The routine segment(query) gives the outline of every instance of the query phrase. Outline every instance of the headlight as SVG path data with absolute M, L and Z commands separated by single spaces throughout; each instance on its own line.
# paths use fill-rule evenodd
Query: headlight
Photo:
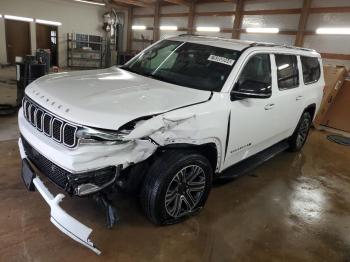
M 124 140 L 124 136 L 128 134 L 126 132 L 122 132 L 107 130 L 98 129 L 86 127 L 83 127 L 77 131 L 77 138 L 79 139 L 80 143 L 95 143 L 116 144 L 120 144 L 128 142 L 128 140 Z

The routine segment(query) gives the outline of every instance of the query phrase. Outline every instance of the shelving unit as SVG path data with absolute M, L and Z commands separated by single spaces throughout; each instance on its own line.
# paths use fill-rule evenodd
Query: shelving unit
M 85 69 L 98 68 L 103 68 L 103 51 L 104 41 L 102 37 L 98 36 L 89 35 L 73 33 L 67 33 L 67 66 L 70 67 Z

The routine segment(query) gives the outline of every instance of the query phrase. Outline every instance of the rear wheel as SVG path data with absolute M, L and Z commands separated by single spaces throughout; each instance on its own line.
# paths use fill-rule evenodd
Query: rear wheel
M 208 196 L 211 187 L 212 179 L 212 169 L 208 160 L 203 156 L 196 152 L 184 151 L 179 151 L 169 151 L 162 154 L 156 159 L 149 170 L 144 182 L 141 192 L 140 198 L 141 204 L 146 215 L 153 223 L 161 225 L 164 224 L 171 224 L 179 222 L 199 211 L 204 205 Z
M 300 151 L 303 146 L 305 143 L 309 133 L 309 128 L 310 130 L 312 119 L 311 121 L 311 116 L 309 112 L 304 112 L 301 118 L 300 119 L 297 127 L 293 134 L 289 139 L 290 151 L 297 152 L 295 151 Z

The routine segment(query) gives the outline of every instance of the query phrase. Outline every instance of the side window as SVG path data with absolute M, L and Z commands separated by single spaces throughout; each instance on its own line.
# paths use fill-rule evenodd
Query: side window
M 317 57 L 309 57 L 301 56 L 301 61 L 303 74 L 303 78 L 304 84 L 310 84 L 318 81 L 320 77 L 320 65 Z
M 294 55 L 275 54 L 275 58 L 277 69 L 278 88 L 281 90 L 289 89 L 298 87 L 299 85 L 299 74 L 297 61 L 297 57 Z
M 240 75 L 237 83 L 235 89 L 240 92 L 245 93 L 250 93 L 266 95 L 271 95 L 271 75 L 270 54 L 258 54 L 249 58 L 248 62 L 245 65 Z

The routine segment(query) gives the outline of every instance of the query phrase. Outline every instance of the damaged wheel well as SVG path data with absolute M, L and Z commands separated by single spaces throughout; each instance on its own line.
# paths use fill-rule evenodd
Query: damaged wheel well
M 161 147 L 157 150 L 160 151 L 170 149 L 194 150 L 200 153 L 208 159 L 211 165 L 214 174 L 217 166 L 218 156 L 218 154 L 217 149 L 215 143 L 208 143 L 200 145 L 196 145 L 183 143 L 178 143 L 180 144 L 173 144 L 162 147 Z
M 196 151 L 201 154 L 208 159 L 214 174 L 217 166 L 218 156 L 217 149 L 215 143 L 208 143 L 200 145 L 196 145 L 183 143 L 173 144 L 161 147 L 160 146 L 153 155 L 147 159 L 143 161 L 130 166 L 121 172 L 121 175 L 118 180 L 119 187 L 123 189 L 126 193 L 135 193 L 139 192 L 141 186 L 150 166 L 155 160 L 161 154 L 169 150 L 187 150 Z

